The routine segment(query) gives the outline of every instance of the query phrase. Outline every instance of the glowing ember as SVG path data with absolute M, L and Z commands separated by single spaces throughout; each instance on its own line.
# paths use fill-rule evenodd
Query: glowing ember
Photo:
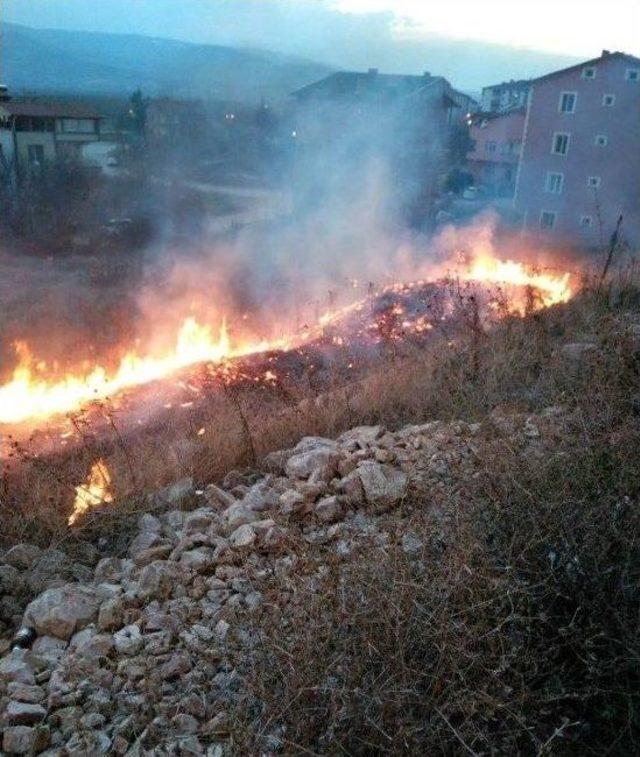
M 114 500 L 111 491 L 111 475 L 103 460 L 100 459 L 93 464 L 87 480 L 85 484 L 76 487 L 76 494 L 73 511 L 68 520 L 68 524 L 72 525 L 76 523 L 79 517 L 83 515 L 91 509 L 105 503 L 110 503 Z

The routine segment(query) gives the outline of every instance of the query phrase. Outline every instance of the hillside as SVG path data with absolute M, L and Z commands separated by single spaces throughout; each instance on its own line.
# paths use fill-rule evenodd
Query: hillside
M 55 480 L 34 462 L 32 515 L 4 507 L 5 536 L 23 534 L 0 557 L 1 612 L 0 707 L 4 753 L 91 754 L 407 754 L 636 754 L 640 743 L 638 652 L 639 435 L 637 383 L 640 360 L 639 293 L 624 282 L 613 293 L 587 288 L 569 304 L 506 320 L 490 331 L 470 329 L 468 335 L 429 352 L 389 355 L 389 362 L 351 390 L 318 395 L 278 413 L 249 417 L 235 398 L 236 419 L 213 414 L 210 423 L 232 444 L 251 446 L 250 467 L 242 467 L 241 449 L 235 451 L 236 469 L 217 479 L 185 477 L 164 488 L 106 504 L 68 528 L 46 497 Z M 37 517 L 60 523 L 60 537 L 48 542 Z M 24 627 L 11 650 L 9 633 Z M 138 470 L 144 458 L 127 450 Z
M 257 101 L 262 97 L 273 99 L 285 98 L 288 93 L 327 74 L 331 69 L 326 66 L 299 58 L 271 52 L 215 45 L 199 45 L 138 35 L 125 35 L 34 29 L 4 22 L 0 27 L 2 38 L 0 77 L 15 92 L 25 91 L 109 95 L 127 94 L 139 86 L 150 95 Z

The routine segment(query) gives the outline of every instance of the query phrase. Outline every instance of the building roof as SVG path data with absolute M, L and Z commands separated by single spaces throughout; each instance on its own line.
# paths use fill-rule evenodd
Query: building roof
M 408 95 L 443 77 L 434 77 L 427 73 L 420 76 L 414 75 L 402 75 L 380 74 L 377 69 L 371 69 L 367 72 L 353 72 L 345 71 L 337 72 L 304 87 L 292 93 L 293 97 L 300 99 L 315 95 L 325 96 L 334 98 L 368 94 L 395 96 Z
M 97 119 L 102 118 L 97 112 L 84 106 L 72 103 L 48 101 L 49 102 L 29 101 L 10 100 L 0 102 L 0 109 L 10 116 L 20 116 L 40 118 L 76 118 Z
M 522 80 L 513 80 L 502 82 L 498 84 L 483 87 L 483 91 L 490 89 L 494 90 L 497 89 L 526 89 L 531 85 L 532 81 L 531 79 L 524 79 Z
M 555 71 L 532 80 L 532 84 L 547 80 L 556 76 L 581 69 L 587 66 L 593 65 L 601 62 L 616 59 L 625 59 L 640 67 L 640 58 L 618 51 L 612 53 L 608 51 L 603 51 L 599 57 L 591 59 L 569 67 Z
M 472 115 L 473 125 L 476 126 L 484 122 L 495 121 L 493 120 L 508 118 L 518 115 L 522 116 L 526 115 L 527 106 L 519 105 L 500 111 L 479 112 Z

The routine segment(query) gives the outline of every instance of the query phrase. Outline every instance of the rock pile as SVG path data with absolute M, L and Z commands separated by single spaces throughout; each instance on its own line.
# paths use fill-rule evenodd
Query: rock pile
M 227 755 L 228 712 L 243 682 L 225 651 L 230 638 L 251 647 L 252 639 L 244 618 L 258 614 L 266 600 L 262 583 L 274 573 L 294 574 L 300 549 L 330 550 L 339 558 L 349 555 L 358 540 L 373 534 L 384 540 L 385 519 L 400 519 L 417 483 L 421 492 L 436 492 L 455 485 L 460 476 L 473 473 L 475 438 L 482 432 L 479 425 L 435 423 L 404 428 L 392 434 L 380 426 L 354 428 L 336 440 L 306 437 L 292 449 L 269 454 L 260 473 L 231 472 L 220 487 L 213 484 L 198 493 L 203 506 L 191 511 L 171 509 L 142 516 L 126 555 L 102 557 L 91 574 L 73 564 L 49 581 L 43 565 L 56 558 L 27 545 L 15 547 L 3 556 L 0 577 L 11 615 L 19 612 L 12 586 L 28 580 L 41 591 L 26 607 L 21 624 L 35 630 L 36 638 L 30 649 L 14 648 L 0 660 L 0 705 L 3 751 L 8 754 L 87 755 L 200 754 Z M 538 445 L 540 434 L 537 419 L 499 420 L 527 444 Z M 401 544 L 407 554 L 420 553 L 420 540 L 407 530 Z

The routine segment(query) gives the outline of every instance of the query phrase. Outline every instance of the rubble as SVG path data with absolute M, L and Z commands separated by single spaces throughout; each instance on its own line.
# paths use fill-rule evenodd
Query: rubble
M 0 659 L 0 708 L 3 751 L 8 754 L 34 754 L 50 749 L 50 754 L 146 754 L 157 748 L 163 753 L 229 755 L 227 709 L 241 694 L 242 679 L 229 654 L 230 644 L 241 644 L 249 655 L 253 641 L 246 618 L 260 616 L 266 603 L 276 603 L 284 613 L 291 596 L 268 596 L 264 583 L 270 575 L 293 575 L 301 551 L 317 550 L 343 560 L 366 543 L 390 544 L 390 526 L 402 524 L 413 492 L 421 491 L 420 508 L 432 507 L 440 492 L 444 501 L 451 478 L 474 475 L 472 445 L 481 427 L 462 423 L 427 423 L 392 432 L 379 425 L 352 429 L 335 440 L 306 437 L 295 448 L 268 455 L 267 471 L 228 474 L 222 487 L 209 485 L 197 509 L 179 510 L 178 504 L 195 504 L 189 479 L 151 499 L 165 504 L 140 518 L 125 555 L 105 557 L 70 582 L 68 568 L 73 561 L 21 544 L 6 552 L 0 564 L 0 586 L 10 594 L 22 592 L 45 555 L 63 571 L 26 606 L 21 623 L 38 634 L 31 649 L 13 649 Z M 537 416 L 495 417 L 522 444 L 538 450 L 554 424 L 562 422 L 562 410 Z M 409 559 L 421 559 L 423 540 L 408 526 L 400 531 L 400 547 Z

